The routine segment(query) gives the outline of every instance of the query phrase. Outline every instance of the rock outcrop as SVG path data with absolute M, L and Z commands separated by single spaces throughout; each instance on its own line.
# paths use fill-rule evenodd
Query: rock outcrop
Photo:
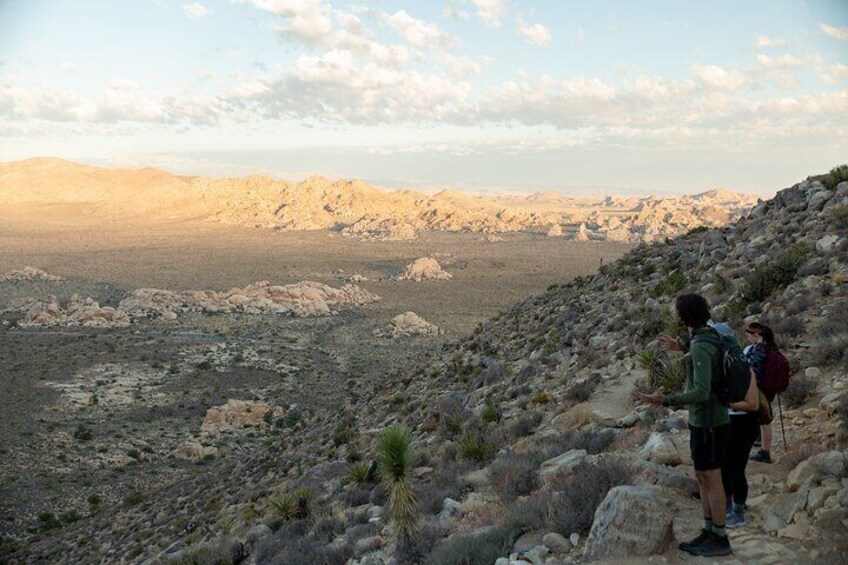
M 439 335 L 441 331 L 437 326 L 429 323 L 413 312 L 409 311 L 392 318 L 386 330 L 374 330 L 374 336 L 396 338 L 402 337 Z
M 101 307 L 98 302 L 89 297 L 83 298 L 74 293 L 63 308 L 56 296 L 51 296 L 46 300 L 38 300 L 30 298 L 10 301 L 6 310 L 24 312 L 24 317 L 17 323 L 22 327 L 53 326 L 119 327 L 124 327 L 130 325 L 130 319 L 126 312 L 119 308 Z
M 52 275 L 40 269 L 30 266 L 26 266 L 19 270 L 12 270 L 0 276 L 0 281 L 60 281 L 65 279 L 63 277 Z
M 266 425 L 269 412 L 272 419 L 280 418 L 284 413 L 283 408 L 262 402 L 231 399 L 224 405 L 212 407 L 207 410 L 200 430 L 208 434 L 216 434 L 226 431 L 240 430 L 249 427 L 258 428 Z
M 398 276 L 398 280 L 410 280 L 420 282 L 426 280 L 448 280 L 452 278 L 451 274 L 443 270 L 437 260 L 429 257 L 423 257 L 416 260 L 412 263 L 406 266 L 404 273 Z

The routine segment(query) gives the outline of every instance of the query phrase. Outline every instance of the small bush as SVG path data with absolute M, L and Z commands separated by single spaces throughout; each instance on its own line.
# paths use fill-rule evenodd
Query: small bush
M 648 370 L 650 382 L 653 388 L 660 388 L 666 393 L 678 391 L 682 389 L 685 378 L 685 368 L 682 357 L 671 357 L 665 352 L 655 348 L 649 347 L 638 354 L 637 361 L 641 367 Z
M 212 365 L 210 361 L 206 360 L 205 360 L 196 364 L 195 366 L 198 370 L 203 371 L 208 371 L 212 369 Z
M 802 462 L 826 450 L 824 446 L 821 442 L 806 442 L 792 445 L 781 458 L 781 463 L 790 471 Z
M 672 295 L 683 289 L 689 281 L 685 274 L 681 271 L 674 271 L 668 275 L 652 288 L 648 290 L 648 295 L 653 298 L 657 298 L 666 295 Z
M 74 439 L 81 442 L 88 441 L 93 438 L 93 431 L 89 428 L 83 424 L 79 424 L 76 429 L 72 434 Z
M 502 417 L 502 412 L 500 408 L 496 403 L 494 399 L 488 398 L 486 402 L 481 414 L 481 419 L 485 422 L 499 422 Z
M 485 434 L 480 430 L 468 432 L 461 437 L 458 443 L 459 455 L 463 458 L 481 462 L 490 458 L 498 448 L 487 439 Z
M 541 462 L 525 453 L 516 453 L 511 451 L 505 455 L 495 460 L 488 469 L 490 479 L 495 490 L 505 502 L 511 502 L 521 496 L 528 495 L 538 487 L 537 472 Z
M 580 403 L 588 401 L 594 391 L 597 387 L 600 381 L 600 377 L 592 377 L 572 384 L 565 392 L 565 399 L 573 402 Z
M 844 164 L 832 168 L 828 174 L 822 175 L 819 179 L 823 186 L 829 190 L 833 190 L 841 182 L 848 180 L 848 165 Z
M 509 554 L 515 539 L 514 535 L 508 528 L 497 527 L 480 534 L 455 535 L 439 543 L 426 561 L 428 565 L 492 565 L 498 558 Z
M 778 336 L 796 337 L 803 334 L 806 329 L 803 320 L 797 316 L 786 316 L 773 323 L 771 327 Z
M 510 434 L 514 437 L 518 438 L 527 436 L 541 423 L 544 417 L 542 413 L 537 411 L 523 412 L 510 427 Z
M 235 565 L 243 561 L 248 556 L 244 544 L 229 536 L 220 539 L 189 547 L 177 556 L 166 559 L 165 564 L 170 565 Z
M 349 465 L 347 473 L 347 479 L 349 483 L 360 484 L 368 482 L 370 465 L 362 461 L 358 462 L 355 462 Z
M 791 409 L 801 407 L 816 391 L 818 383 L 817 379 L 809 377 L 805 375 L 798 375 L 790 379 L 788 388 L 781 394 L 781 399 L 785 401 L 787 407 Z
M 795 280 L 797 270 L 804 263 L 810 252 L 809 247 L 804 245 L 796 245 L 780 254 L 773 259 L 756 266 L 747 276 L 739 295 L 740 300 L 745 304 L 764 301 L 776 290 L 786 286 Z
M 836 408 L 836 414 L 842 423 L 843 422 L 848 427 L 848 392 L 843 392 L 840 398 Z
M 395 553 L 395 557 L 399 565 L 417 565 L 423 563 L 426 556 L 430 554 L 438 541 L 444 538 L 447 534 L 446 528 L 442 526 L 435 521 L 428 521 L 422 525 L 418 533 L 414 538 L 407 538 L 398 543 L 397 549 Z
M 136 492 L 131 493 L 125 497 L 124 502 L 124 506 L 129 507 L 135 506 L 139 504 L 144 501 L 144 494 L 138 491 L 134 491 Z

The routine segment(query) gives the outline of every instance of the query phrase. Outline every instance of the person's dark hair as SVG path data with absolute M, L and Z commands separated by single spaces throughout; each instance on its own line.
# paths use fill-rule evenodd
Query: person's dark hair
M 776 342 L 773 330 L 767 325 L 756 322 L 751 322 L 746 325 L 746 331 L 756 334 L 761 336 L 768 349 L 772 349 L 776 350 L 779 349 Z
M 710 315 L 709 306 L 705 298 L 696 294 L 685 294 L 677 297 L 675 304 L 677 314 L 686 326 L 697 329 L 705 326 L 710 319 Z

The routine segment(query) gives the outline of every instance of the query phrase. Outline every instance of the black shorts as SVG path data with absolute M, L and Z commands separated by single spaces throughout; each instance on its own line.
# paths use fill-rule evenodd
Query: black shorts
M 763 393 L 767 400 L 770 405 L 774 400 L 776 396 L 776 393 L 763 391 Z
M 690 449 L 694 467 L 696 471 L 702 471 L 720 469 L 726 462 L 726 453 L 730 431 L 730 424 L 708 427 L 697 427 L 689 426 L 690 436 Z

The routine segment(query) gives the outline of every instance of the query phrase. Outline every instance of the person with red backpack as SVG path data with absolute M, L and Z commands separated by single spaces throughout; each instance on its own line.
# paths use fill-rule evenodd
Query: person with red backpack
M 745 326 L 745 333 L 750 344 L 745 350 L 746 357 L 756 377 L 758 386 L 770 405 L 776 396 L 787 389 L 789 381 L 790 371 L 788 362 L 777 346 L 773 330 L 767 325 L 757 322 L 751 322 Z M 760 432 L 762 443 L 761 448 L 755 455 L 751 456 L 751 460 L 766 463 L 772 463 L 771 453 L 772 429 L 770 423 L 760 426 Z

